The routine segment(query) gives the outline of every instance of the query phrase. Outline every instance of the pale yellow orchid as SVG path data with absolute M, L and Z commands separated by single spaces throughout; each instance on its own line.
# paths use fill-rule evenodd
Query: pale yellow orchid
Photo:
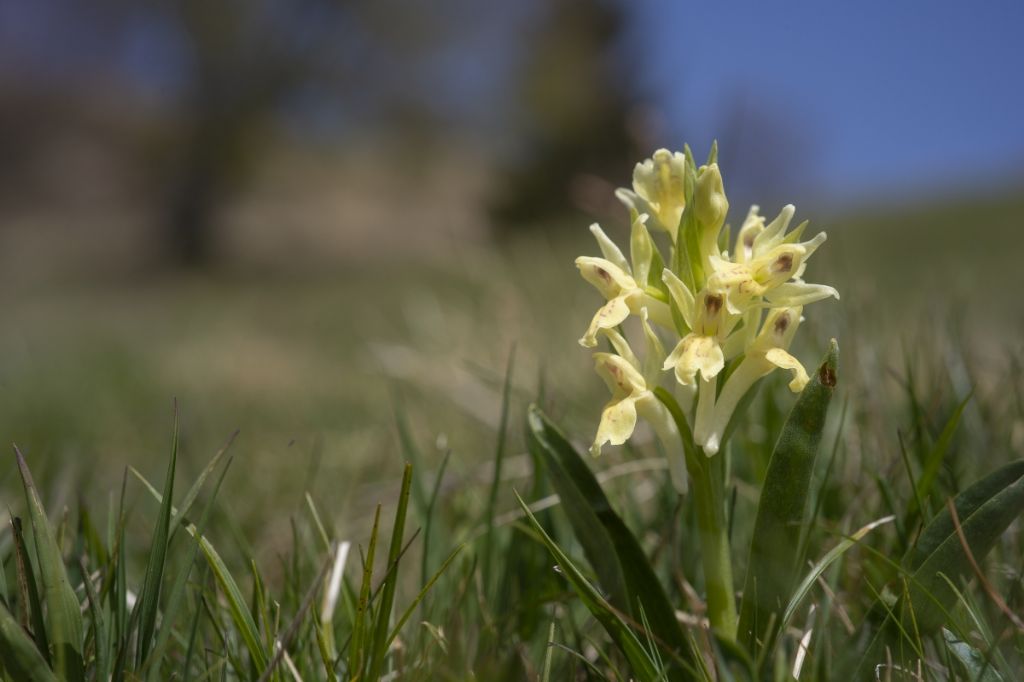
M 650 424 L 664 449 L 669 461 L 670 476 L 678 492 L 686 493 L 685 456 L 675 422 L 665 406 L 654 394 L 661 362 L 664 352 L 660 341 L 648 323 L 646 308 L 641 313 L 641 321 L 647 345 L 646 362 L 642 365 L 623 336 L 613 329 L 603 330 L 618 354 L 599 352 L 593 354 L 596 372 L 604 379 L 613 397 L 604 407 L 595 439 L 590 449 L 593 456 L 600 456 L 603 444 L 620 445 L 626 442 L 634 432 L 639 417 Z
M 690 332 L 681 339 L 664 362 L 663 369 L 674 369 L 678 383 L 689 386 L 695 384 L 698 373 L 705 382 L 712 379 L 724 368 L 725 356 L 722 344 L 739 320 L 739 316 L 730 314 L 724 307 L 724 296 L 704 289 L 696 297 L 675 274 L 666 268 L 663 273 L 663 279 Z
M 635 165 L 633 174 L 632 191 L 624 188 L 617 190 L 616 195 L 624 204 L 638 214 L 646 213 L 651 216 L 651 227 L 667 232 L 675 242 L 685 203 L 685 190 L 686 160 L 684 154 L 677 152 L 673 153 L 665 149 L 658 149 L 651 158 Z
M 596 347 L 598 331 L 613 329 L 625 321 L 631 313 L 638 314 L 641 308 L 647 309 L 653 321 L 667 328 L 672 328 L 671 312 L 667 303 L 657 298 L 660 293 L 646 285 L 654 247 L 646 228 L 647 214 L 639 214 L 633 222 L 631 244 L 632 268 L 618 247 L 607 236 L 595 222 L 590 229 L 598 242 L 603 258 L 580 256 L 575 262 L 583 278 L 597 288 L 607 301 L 596 313 L 579 343 L 588 348 Z
M 801 363 L 787 351 L 801 320 L 802 306 L 771 309 L 757 336 L 746 348 L 743 359 L 726 381 L 714 404 L 713 412 L 703 419 L 698 415 L 694 430 L 694 438 L 709 457 L 718 451 L 727 426 L 739 402 L 755 382 L 778 367 L 793 372 L 789 387 L 794 392 L 801 392 L 810 379 Z

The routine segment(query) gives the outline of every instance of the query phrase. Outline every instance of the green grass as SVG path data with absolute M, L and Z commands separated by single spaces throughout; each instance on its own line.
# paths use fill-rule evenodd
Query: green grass
M 1024 612 L 1024 534 L 1018 519 L 977 560 L 989 587 L 968 566 L 958 574 L 913 577 L 911 557 L 924 527 L 943 516 L 947 500 L 1024 454 L 1024 348 L 1020 340 L 1022 308 L 1008 263 L 1024 244 L 1012 226 L 1020 203 L 1008 199 L 980 217 L 993 231 L 982 247 L 964 226 L 976 208 L 857 220 L 837 228 L 809 278 L 838 286 L 844 301 L 816 310 L 796 354 L 810 366 L 834 335 L 841 343 L 840 380 L 809 481 L 812 530 L 798 540 L 807 559 L 791 589 L 802 593 L 767 660 L 752 660 L 701 630 L 704 588 L 693 510 L 678 505 L 654 441 L 644 437 L 588 463 L 616 517 L 609 552 L 636 544 L 698 655 L 676 657 L 661 644 L 666 611 L 608 593 L 608 570 L 577 532 L 573 512 L 549 501 L 567 485 L 527 436 L 527 405 L 535 400 L 577 447 L 591 439 L 606 394 L 576 340 L 594 307 L 592 293 L 573 272 L 571 256 L 597 250 L 575 235 L 535 235 L 437 267 L 396 264 L 323 275 L 167 281 L 133 290 L 98 285 L 4 293 L 8 321 L 0 338 L 0 428 L 22 449 L 40 500 L 25 495 L 13 454 L 0 472 L 4 502 L 21 521 L 1 533 L 0 655 L 6 679 L 45 678 L 49 669 L 88 679 L 369 679 L 395 672 L 399 679 L 617 679 L 698 676 L 715 667 L 743 680 L 747 665 L 761 665 L 768 679 L 786 679 L 806 635 L 802 680 L 843 680 L 846 662 L 885 661 L 884 648 L 865 655 L 873 634 L 889 632 L 893 662 L 923 656 L 923 679 L 1013 680 L 1024 665 L 1024 636 L 1010 615 Z M 734 485 L 728 511 L 736 588 L 741 590 L 769 457 L 794 401 L 778 376 L 763 386 L 729 449 Z M 351 542 L 337 599 L 324 603 L 342 542 Z M 882 679 L 917 679 L 894 668 L 881 668 Z M 923 632 L 937 612 L 946 629 Z M 895 518 L 857 536 L 857 530 L 890 515 Z M 171 398 L 182 406 L 177 428 Z M 236 428 L 239 436 L 215 457 Z

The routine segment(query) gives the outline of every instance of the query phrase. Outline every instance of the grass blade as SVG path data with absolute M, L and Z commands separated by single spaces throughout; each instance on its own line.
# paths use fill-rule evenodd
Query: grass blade
M 800 547 L 807 515 L 812 476 L 830 402 L 836 387 L 838 347 L 834 339 L 823 361 L 810 383 L 804 388 L 785 423 L 770 459 L 758 506 L 751 544 L 739 623 L 739 638 L 749 651 L 756 652 L 762 648 L 770 650 L 777 635 L 782 613 L 799 578 L 803 562 L 798 552 L 779 550 Z
M 56 675 L 62 679 L 78 682 L 84 678 L 84 665 L 82 656 L 83 626 L 79 602 L 69 582 L 62 555 L 27 465 L 21 452 L 14 446 L 15 455 L 22 478 L 32 526 L 46 610 L 48 635 L 52 647 Z
M 142 661 L 142 668 L 150 667 L 149 677 L 154 680 L 159 671 L 159 663 L 170 640 L 177 614 L 184 605 L 187 582 L 200 549 L 200 542 L 193 536 L 185 561 L 172 587 L 168 601 L 168 605 L 162 616 L 160 628 L 157 632 L 149 658 Z M 208 520 L 223 481 L 231 463 L 229 459 L 217 480 L 207 501 L 197 527 L 198 535 L 202 536 L 205 531 Z
M 23 526 L 20 518 L 12 517 L 11 522 L 14 544 L 16 567 L 23 616 L 21 626 L 26 629 L 31 621 L 31 630 L 40 651 L 47 663 L 51 664 L 49 645 L 44 620 L 44 614 L 36 580 L 33 574 L 23 533 Z
M 348 675 L 349 679 L 363 679 L 363 671 L 366 661 L 363 641 L 370 607 L 370 593 L 372 585 L 373 564 L 378 534 L 381 507 L 377 504 L 373 526 L 363 567 L 363 575 L 349 647 L 349 662 Z
M 484 540 L 483 554 L 482 577 L 485 589 L 489 591 L 492 585 L 492 572 L 491 567 L 494 557 L 494 537 L 495 533 L 494 520 L 501 480 L 502 468 L 506 446 L 508 420 L 510 405 L 511 380 L 513 372 L 515 355 L 515 346 L 513 345 L 508 357 L 503 388 L 492 478 L 487 501 L 484 522 L 487 530 Z
M 463 548 L 461 544 L 447 557 L 439 568 L 435 573 L 424 585 L 420 592 L 403 613 L 394 626 L 385 643 L 385 647 L 389 647 L 397 637 L 402 628 L 412 615 L 416 608 L 429 592 L 436 582 L 446 571 L 449 566 Z
M 199 539 L 200 547 L 213 573 L 218 586 L 224 593 L 227 600 L 231 617 L 242 638 L 258 672 L 262 672 L 266 668 L 269 658 L 261 642 L 259 632 L 252 614 L 248 608 L 244 597 L 232 575 L 212 544 L 199 532 L 195 525 L 182 518 L 181 523 L 185 524 L 186 531 L 194 537 Z M 137 470 L 132 471 L 151 495 L 162 503 L 162 496 Z M 171 506 L 172 514 L 176 513 L 175 507 Z
M 398 578 L 398 564 L 401 556 L 404 531 L 412 482 L 412 463 L 406 463 L 404 471 L 401 490 L 390 542 L 387 570 L 376 613 L 376 619 L 371 648 L 371 660 L 368 679 L 377 679 L 381 674 L 388 648 L 387 637 Z
M 156 525 L 148 558 L 145 576 L 139 604 L 140 616 L 136 655 L 136 667 L 139 668 L 147 657 L 154 633 L 159 606 L 163 575 L 165 568 L 169 538 L 174 481 L 178 453 L 179 435 L 179 411 L 175 402 L 174 413 L 174 421 L 171 451 L 166 473 L 165 484 Z

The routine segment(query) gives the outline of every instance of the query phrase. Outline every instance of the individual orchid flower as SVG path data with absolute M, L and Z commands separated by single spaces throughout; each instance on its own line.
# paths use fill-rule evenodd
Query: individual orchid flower
M 787 235 L 786 231 L 795 210 L 791 205 L 784 208 L 780 215 L 766 227 L 763 218 L 757 214 L 757 206 L 752 208 L 738 235 L 734 261 L 716 255 L 710 258 L 711 272 L 707 284 L 711 291 L 724 295 L 729 313 L 740 314 L 752 305 L 787 307 L 803 305 L 830 297 L 840 298 L 838 292 L 830 286 L 803 282 L 800 278 L 805 270 L 807 260 L 826 239 L 824 231 L 806 242 L 797 242 L 806 225 L 802 225 Z
M 685 493 L 687 484 L 684 451 L 674 420 L 664 404 L 654 395 L 653 390 L 657 385 L 659 371 L 664 352 L 660 341 L 648 322 L 646 308 L 641 313 L 641 321 L 647 345 L 646 362 L 641 364 L 624 337 L 613 329 L 602 330 L 618 353 L 594 352 L 595 370 L 605 381 L 613 397 L 604 407 L 595 439 L 590 449 L 593 456 L 600 456 L 603 444 L 622 445 L 633 434 L 639 417 L 649 423 L 662 445 L 669 461 L 670 476 L 679 494 Z
M 789 387 L 794 392 L 801 392 L 810 379 L 801 363 L 787 351 L 801 321 L 802 306 L 772 309 L 766 317 L 759 333 L 746 349 L 742 360 L 726 381 L 714 404 L 713 415 L 710 420 L 698 418 L 694 430 L 694 438 L 698 445 L 702 446 L 708 456 L 717 454 L 727 426 L 739 402 L 758 380 L 778 367 L 793 372 Z
M 722 344 L 740 318 L 724 309 L 724 296 L 703 289 L 696 297 L 674 273 L 667 269 L 663 273 L 663 279 L 690 332 L 681 339 L 664 362 L 663 369 L 674 369 L 677 381 L 685 386 L 693 385 L 699 373 L 704 381 L 711 381 L 724 367 L 725 357 Z
M 665 149 L 658 149 L 651 158 L 635 165 L 631 190 L 622 188 L 616 191 L 616 196 L 629 208 L 639 214 L 646 213 L 652 217 L 651 224 L 652 228 L 668 232 L 673 242 L 675 242 L 685 203 L 686 160 L 684 154 L 677 152 L 673 153 Z
M 633 222 L 631 241 L 632 267 L 619 248 L 607 236 L 595 222 L 590 229 L 598 242 L 603 258 L 581 256 L 575 260 L 582 277 L 596 288 L 608 302 L 597 311 L 579 343 L 588 348 L 596 347 L 598 331 L 613 329 L 626 320 L 631 313 L 638 314 L 641 308 L 647 308 L 653 321 L 667 328 L 672 328 L 671 312 L 667 303 L 657 298 L 660 293 L 646 286 L 654 250 L 654 246 L 646 227 L 647 214 L 639 214 Z

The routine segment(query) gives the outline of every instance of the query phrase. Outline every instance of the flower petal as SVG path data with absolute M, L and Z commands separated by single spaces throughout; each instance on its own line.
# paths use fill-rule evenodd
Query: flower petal
M 801 392 L 809 381 L 809 377 L 806 371 L 800 362 L 786 351 L 779 348 L 772 348 L 765 353 L 765 358 L 774 365 L 783 369 L 791 370 L 793 374 L 793 378 L 789 384 L 789 388 L 794 392 Z
M 610 299 L 621 294 L 624 289 L 629 290 L 637 288 L 636 282 L 627 272 L 609 260 L 602 258 L 581 256 L 576 259 L 575 263 L 584 279 L 598 289 L 606 299 Z
M 709 336 L 703 336 L 691 333 L 680 341 L 666 360 L 662 369 L 674 368 L 677 379 L 681 384 L 689 385 L 694 383 L 698 371 L 706 381 L 716 376 L 724 367 L 724 356 L 723 351 L 716 338 Z
M 630 312 L 624 296 L 618 296 L 610 300 L 597 311 L 584 335 L 579 341 L 580 345 L 589 348 L 595 347 L 597 343 L 596 336 L 601 329 L 612 329 L 626 320 Z
M 633 398 L 627 397 L 621 400 L 609 402 L 604 409 L 594 442 L 591 448 L 591 453 L 595 456 L 599 456 L 603 445 L 607 443 L 614 445 L 621 445 L 631 436 L 636 426 L 637 414 Z
M 693 294 L 684 282 L 670 270 L 666 268 L 662 274 L 662 278 L 668 289 L 670 294 L 680 311 L 688 327 L 692 330 L 695 316 L 695 300 Z
M 782 209 L 779 215 L 761 231 L 754 240 L 753 251 L 753 255 L 755 258 L 760 256 L 780 243 L 784 240 L 785 233 L 795 213 L 795 206 L 789 204 Z
M 756 238 L 765 228 L 765 218 L 758 213 L 759 209 L 758 205 L 752 205 L 744 222 L 738 234 L 735 251 L 737 263 L 745 263 L 753 258 L 753 252 L 754 242 Z
M 595 370 L 606 383 L 615 398 L 620 399 L 626 396 L 646 390 L 646 385 L 643 377 L 632 364 L 620 356 L 609 353 L 598 352 L 593 355 L 595 362 Z
M 627 340 L 615 329 L 602 329 L 603 332 L 612 344 L 619 356 L 624 359 L 635 368 L 640 368 L 639 360 L 631 348 Z
M 630 248 L 632 263 L 632 271 L 634 279 L 641 286 L 647 286 L 648 278 L 655 247 L 645 224 L 649 216 L 645 214 L 639 214 L 632 223 L 631 229 Z
M 598 223 L 593 223 L 589 228 L 596 240 L 603 256 L 606 260 L 614 264 L 625 272 L 629 272 L 629 265 L 624 255 L 617 245 L 606 235 Z
M 821 284 L 813 284 L 801 282 L 790 282 L 781 284 L 765 293 L 765 298 L 774 306 L 784 306 L 789 307 L 805 305 L 832 297 L 838 300 L 840 296 L 837 290 L 830 286 Z

